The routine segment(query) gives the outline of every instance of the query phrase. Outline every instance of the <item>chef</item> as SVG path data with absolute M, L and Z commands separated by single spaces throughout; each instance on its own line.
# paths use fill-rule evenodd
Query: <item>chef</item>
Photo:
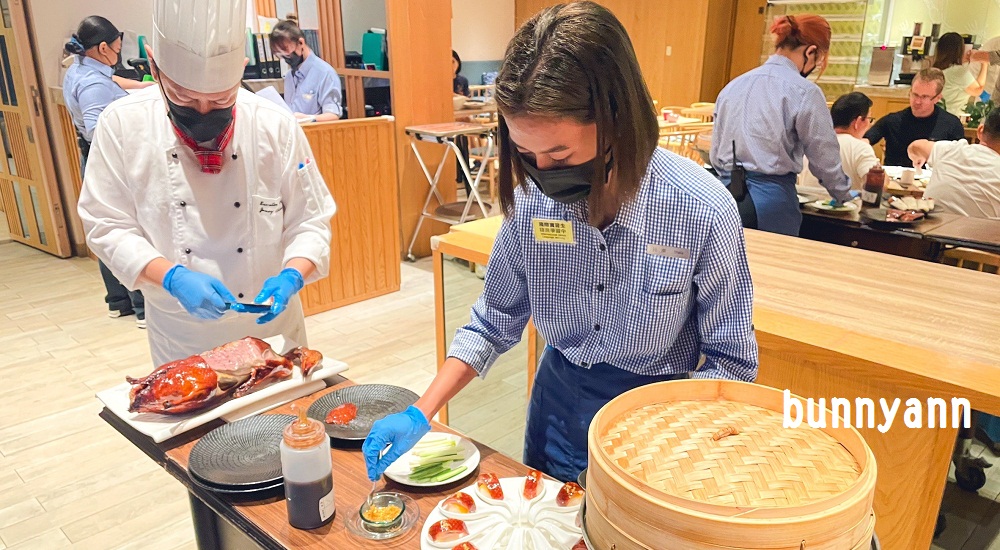
M 596 412 L 614 397 L 645 384 L 688 377 L 756 380 L 757 347 L 751 323 L 752 289 L 736 202 L 722 184 L 694 162 L 657 148 L 658 128 L 653 106 L 626 30 L 609 10 L 593 2 L 579 2 L 547 8 L 525 23 L 510 42 L 496 82 L 500 160 L 498 193 L 505 218 L 490 256 L 483 294 L 473 307 L 470 322 L 458 331 L 436 377 L 414 406 L 376 422 L 363 446 L 370 479 L 375 479 L 430 429 L 428 420 L 452 397 L 475 378 L 485 376 L 498 357 L 518 342 L 530 316 L 548 345 L 541 356 L 528 406 L 523 463 L 564 481 L 574 480 L 587 463 L 587 429 Z
M 79 205 L 89 247 L 127 287 L 144 291 L 152 360 L 159 365 L 249 335 L 263 338 L 278 335 L 303 346 L 306 342 L 303 313 L 297 292 L 308 282 L 327 276 L 334 203 L 316 166 L 304 134 L 290 113 L 239 88 L 244 67 L 246 0 L 154 0 L 153 39 L 148 53 L 156 85 L 113 103 L 99 116 Z M 247 302 L 270 303 L 269 311 L 259 317 L 231 310 L 229 305 Z

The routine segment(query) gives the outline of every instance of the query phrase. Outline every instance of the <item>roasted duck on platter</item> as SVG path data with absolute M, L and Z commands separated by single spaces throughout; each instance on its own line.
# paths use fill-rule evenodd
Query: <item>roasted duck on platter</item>
M 297 366 L 305 377 L 322 360 L 322 355 L 317 351 L 302 347 L 296 348 L 281 356 L 264 341 L 251 336 L 220 346 L 204 353 L 164 364 L 145 377 L 125 379 L 131 384 L 129 412 L 142 412 L 166 414 L 182 414 L 207 408 L 230 396 L 236 398 L 248 394 L 266 382 L 288 378 Z

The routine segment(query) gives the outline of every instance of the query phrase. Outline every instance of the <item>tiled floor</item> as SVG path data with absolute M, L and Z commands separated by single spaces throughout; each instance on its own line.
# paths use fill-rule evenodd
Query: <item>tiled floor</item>
M 0 244 L 0 358 L 0 550 L 62 548 L 95 549 L 131 548 L 154 549 L 195 548 L 183 487 L 97 417 L 100 406 L 93 393 L 120 382 L 126 374 L 145 374 L 150 360 L 145 333 L 135 328 L 132 318 L 108 319 L 102 302 L 103 288 L 95 263 L 88 259 L 61 260 L 15 243 Z M 391 381 L 421 393 L 435 371 L 432 279 L 429 260 L 402 265 L 403 283 L 399 293 L 307 318 L 310 345 L 351 365 L 346 375 L 360 383 Z M 1000 465 L 987 470 L 988 484 L 975 496 L 949 482 L 944 504 L 949 527 L 932 548 L 936 550 L 1000 550 Z M 452 412 L 455 423 L 466 422 L 477 438 L 490 439 L 506 453 L 519 456 L 522 424 L 492 423 L 506 427 L 503 434 L 473 424 L 477 405 L 499 415 L 524 406 L 524 357 L 509 356 L 507 366 L 498 365 L 483 384 L 474 383 L 457 399 Z M 482 285 L 466 268 L 448 262 L 445 275 L 455 281 L 450 324 L 461 322 L 463 303 L 471 304 Z M 976 443 L 974 451 L 1000 464 L 1000 459 Z M 504 398 L 494 384 L 499 384 L 518 399 Z

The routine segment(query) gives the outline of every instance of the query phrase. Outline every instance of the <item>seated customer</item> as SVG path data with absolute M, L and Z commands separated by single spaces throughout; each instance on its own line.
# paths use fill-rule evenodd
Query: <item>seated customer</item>
M 275 25 L 269 38 L 272 51 L 289 65 L 291 70 L 284 75 L 284 97 L 285 101 L 298 119 L 317 122 L 339 120 L 342 114 L 342 88 L 340 78 L 333 67 L 316 55 L 306 43 L 304 33 L 293 21 L 284 20 Z
M 923 69 L 914 77 L 909 97 L 910 107 L 901 111 L 888 114 L 877 121 L 864 137 L 874 146 L 882 139 L 886 139 L 884 166 L 906 166 L 910 164 L 907 154 L 908 145 L 917 139 L 928 139 L 932 141 L 959 140 L 964 138 L 964 130 L 959 118 L 936 105 L 941 99 L 945 81 L 944 73 L 938 69 Z
M 838 98 L 831 107 L 831 117 L 840 147 L 840 157 L 843 170 L 851 180 L 851 188 L 860 191 L 864 184 L 868 171 L 879 162 L 870 144 L 862 138 L 871 125 L 870 110 L 874 102 L 861 92 L 851 92 Z M 829 198 L 828 193 L 808 169 L 808 162 L 804 159 L 804 168 L 800 174 L 798 183 L 800 190 L 806 191 L 810 194 Z
M 993 110 L 978 128 L 979 144 L 969 144 L 965 140 L 933 142 L 926 140 L 917 140 L 909 146 L 908 151 L 914 166 L 922 166 L 925 161 L 933 170 L 930 181 L 925 190 L 925 196 L 935 199 L 935 206 L 943 211 L 977 218 L 1000 219 L 1000 110 Z

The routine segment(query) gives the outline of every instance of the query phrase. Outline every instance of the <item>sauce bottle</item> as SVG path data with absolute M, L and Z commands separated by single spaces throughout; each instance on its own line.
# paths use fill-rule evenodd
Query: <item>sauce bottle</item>
M 861 195 L 864 206 L 874 208 L 880 208 L 885 179 L 885 171 L 878 163 L 868 171 Z
M 334 517 L 335 509 L 331 454 L 329 438 L 322 423 L 307 417 L 305 408 L 293 406 L 293 410 L 297 409 L 298 419 L 285 428 L 280 446 L 280 453 L 287 510 L 289 522 L 293 527 L 306 530 L 320 527 L 330 522 Z

